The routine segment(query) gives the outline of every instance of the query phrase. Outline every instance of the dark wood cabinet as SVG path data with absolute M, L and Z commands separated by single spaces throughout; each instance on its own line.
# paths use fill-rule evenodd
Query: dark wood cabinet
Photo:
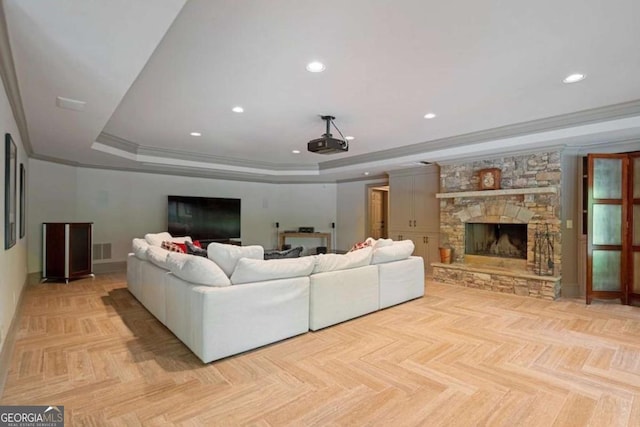
M 67 282 L 71 279 L 93 275 L 92 252 L 93 223 L 43 223 L 43 257 L 42 276 L 43 280 L 54 279 L 61 279 Z

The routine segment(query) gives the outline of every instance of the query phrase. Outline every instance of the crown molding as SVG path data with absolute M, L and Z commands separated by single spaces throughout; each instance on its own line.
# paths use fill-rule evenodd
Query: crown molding
M 96 139 L 96 141 L 103 144 L 113 148 L 133 154 L 137 154 L 138 150 L 138 144 L 131 142 L 127 140 L 111 134 L 105 132 L 101 132 Z
M 365 163 L 387 160 L 391 158 L 405 157 L 419 155 L 424 153 L 426 158 L 422 160 L 430 161 L 428 152 L 459 147 L 538 133 L 570 128 L 580 125 L 584 125 L 631 117 L 640 116 L 640 99 L 629 102 L 602 107 L 515 124 L 449 137 L 438 139 L 391 149 L 323 162 L 319 164 L 320 170 L 331 169 Z
M 250 161 L 234 158 L 197 153 L 190 152 L 181 150 L 144 146 L 102 131 L 95 141 L 113 149 L 123 151 L 128 154 L 132 154 L 141 159 L 147 158 L 164 159 L 171 161 L 180 161 L 204 163 L 211 164 L 212 166 L 219 165 L 230 166 L 261 170 L 282 171 L 318 171 L 317 165 L 297 165 L 266 162 L 252 160 Z
M 19 88 L 19 86 L 9 39 L 7 22 L 4 7 L 4 2 L 0 2 L 0 73 L 11 109 L 18 128 L 22 145 L 28 156 L 32 156 L 34 152 L 29 137 L 27 124 Z
M 78 162 L 68 160 L 46 155 L 36 153 L 32 153 L 30 156 L 31 159 L 40 160 L 48 162 L 71 166 L 79 167 L 83 167 L 84 165 Z
M 388 174 L 377 174 L 375 175 L 364 176 L 353 178 L 336 180 L 335 182 L 340 183 L 358 182 L 363 181 L 378 181 L 372 184 L 379 185 L 383 183 L 388 184 Z
M 45 155 L 33 154 L 30 158 L 35 160 L 39 160 L 62 165 L 88 169 L 104 170 L 120 172 L 129 172 L 151 174 L 177 176 L 196 178 L 217 179 L 227 181 L 237 181 L 276 184 L 334 184 L 339 182 L 333 178 L 314 175 L 308 177 L 268 175 L 260 175 L 248 173 L 241 173 L 198 168 L 175 166 L 163 164 L 150 164 L 142 163 L 135 167 L 119 167 L 91 164 L 82 163 Z M 367 180 L 371 177 L 365 177 Z
M 640 139 L 636 138 L 625 138 L 617 140 L 608 140 L 606 145 L 599 144 L 595 143 L 576 146 L 576 154 L 583 156 L 592 153 L 619 153 L 640 151 Z

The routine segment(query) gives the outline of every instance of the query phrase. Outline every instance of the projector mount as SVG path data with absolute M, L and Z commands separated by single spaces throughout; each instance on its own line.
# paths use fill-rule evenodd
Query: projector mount
M 334 121 L 336 117 L 329 115 L 322 115 L 320 116 L 322 120 L 326 121 L 326 131 L 324 135 L 322 135 L 330 138 L 333 136 L 332 135 L 330 131 L 331 124 L 336 129 L 342 138 L 343 142 L 344 140 L 347 148 L 348 148 L 348 142 L 340 130 L 336 125 Z

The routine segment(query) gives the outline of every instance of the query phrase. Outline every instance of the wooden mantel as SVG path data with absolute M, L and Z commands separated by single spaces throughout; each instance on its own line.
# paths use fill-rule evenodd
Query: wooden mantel
M 465 197 L 469 198 L 474 197 L 490 197 L 511 195 L 551 193 L 557 193 L 558 190 L 556 186 L 550 186 L 546 187 L 538 187 L 526 188 L 506 189 L 492 190 L 472 191 L 458 192 L 440 193 L 436 193 L 436 198 L 440 199 L 447 198 L 460 198 Z

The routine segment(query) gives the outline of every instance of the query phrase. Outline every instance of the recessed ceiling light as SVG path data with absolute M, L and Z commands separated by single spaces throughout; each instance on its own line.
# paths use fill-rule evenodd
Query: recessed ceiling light
M 191 132 L 190 135 L 193 136 L 198 137 L 202 135 L 200 132 Z
M 371 173 L 369 172 L 364 172 L 363 174 L 366 176 L 367 176 Z
M 306 70 L 313 73 L 318 73 L 324 71 L 326 67 L 323 63 L 317 61 L 313 61 L 313 62 L 308 63 L 306 67 Z
M 292 153 L 295 154 L 300 154 L 301 152 L 302 151 L 295 149 L 297 150 L 292 150 Z
M 432 113 L 428 113 L 424 115 L 424 118 L 427 119 L 432 119 L 436 117 L 436 114 Z
M 243 107 L 239 106 L 236 106 L 232 108 L 232 111 L 236 113 L 243 113 L 244 111 Z
M 355 137 L 351 136 L 347 136 L 346 135 L 345 140 L 351 141 L 355 139 Z
M 583 74 L 578 73 L 574 73 L 574 74 L 569 75 L 563 79 L 563 82 L 566 83 L 575 83 L 583 80 L 586 76 Z

